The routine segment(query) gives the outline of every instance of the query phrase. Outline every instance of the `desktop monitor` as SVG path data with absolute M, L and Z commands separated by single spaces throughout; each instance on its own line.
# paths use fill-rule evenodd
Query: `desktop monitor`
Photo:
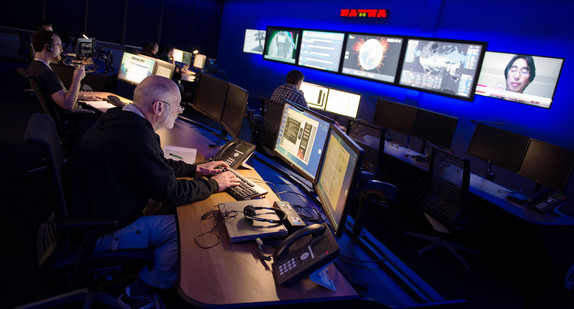
M 245 35 L 244 39 L 243 52 L 248 53 L 263 54 L 263 48 L 265 40 L 266 32 L 265 30 L 245 29 Z
M 536 56 L 487 51 L 485 55 L 480 74 L 476 88 L 476 94 L 546 108 L 550 108 L 555 93 L 562 67 L 565 59 L 560 58 Z
M 263 59 L 268 60 L 292 64 L 295 64 L 299 53 L 299 45 L 301 37 L 301 29 L 281 27 L 267 27 L 265 43 L 263 54 Z
M 413 129 L 412 135 L 422 139 L 422 140 L 426 142 L 428 141 L 435 145 L 446 148 L 450 148 L 455 132 L 458 120 L 457 118 L 419 108 L 417 111 L 415 122 Z
M 246 108 L 247 108 L 248 91 L 232 83 L 228 83 L 228 89 L 221 121 L 228 134 L 234 138 L 238 138 L 241 132 Z
M 325 111 L 326 111 L 352 118 L 356 118 L 358 111 L 361 98 L 361 95 L 349 92 L 342 91 L 333 89 L 329 89 L 329 91 L 325 107 Z
M 197 88 L 195 95 L 194 109 L 195 109 L 212 119 L 218 122 L 221 120 L 228 90 L 228 82 L 207 74 L 200 74 L 199 76 Z
M 275 144 L 274 150 L 279 157 L 306 179 L 314 182 L 322 156 L 331 121 L 329 121 L 321 115 L 310 110 L 302 109 L 285 102 L 279 130 Z
M 194 57 L 193 62 L 193 67 L 200 69 L 204 69 L 206 64 L 207 57 L 204 55 L 200 54 L 196 54 Z
M 191 65 L 192 53 L 185 51 L 177 49 L 174 49 L 173 56 L 174 61 L 184 64 Z
M 336 237 L 340 237 L 344 229 L 345 220 L 351 205 L 353 196 L 356 190 L 360 173 L 360 168 L 363 155 L 363 149 L 359 146 L 336 126 L 332 125 L 329 133 L 321 165 L 314 184 L 314 188 L 325 213 Z
M 408 38 L 400 72 L 399 85 L 409 88 L 470 101 L 473 100 L 483 57 L 487 46 L 486 42 L 456 41 L 450 40 L 415 38 Z
M 537 184 L 553 188 L 559 190 L 564 190 L 568 181 L 574 165 L 574 151 L 534 139 L 530 139 L 530 142 L 517 173 L 530 179 L 535 181 Z
M 344 56 L 341 73 L 352 76 L 381 82 L 394 83 L 396 78 L 404 39 L 400 37 L 385 36 L 366 34 L 347 34 L 347 39 L 344 52 Z
M 140 83 L 143 79 L 151 75 L 155 72 L 156 63 L 156 59 L 155 59 L 141 55 L 132 54 L 128 52 L 124 52 L 122 58 L 117 78 L 128 83 L 136 85 Z
M 300 51 L 298 61 L 298 65 L 321 70 L 333 72 L 338 72 L 345 34 L 338 32 L 334 32 L 307 30 L 303 30 Z
M 373 120 L 373 123 L 387 129 L 409 135 L 412 133 L 417 113 L 417 107 L 382 99 L 378 99 Z
M 475 130 L 468 149 L 467 153 L 473 156 L 495 164 L 501 167 L 509 170 L 515 172 L 518 168 L 520 161 L 526 150 L 530 138 L 525 136 L 481 123 L 478 123 Z
M 76 58 L 79 59 L 83 59 L 90 58 L 93 56 L 95 48 L 95 39 L 91 38 L 77 38 L 76 43 Z
M 157 62 L 156 69 L 153 75 L 157 75 L 165 77 L 171 79 L 175 70 L 175 64 L 170 63 L 162 60 L 157 59 L 156 62 Z
M 327 98 L 329 92 L 329 88 L 315 84 L 306 82 L 301 83 L 301 91 L 303 91 L 305 99 L 307 103 L 309 108 L 324 110 Z

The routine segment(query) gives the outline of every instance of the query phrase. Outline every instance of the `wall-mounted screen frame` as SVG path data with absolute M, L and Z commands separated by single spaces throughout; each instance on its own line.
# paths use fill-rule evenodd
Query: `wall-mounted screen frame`
M 298 66 L 306 67 L 333 72 L 338 72 L 340 67 L 341 57 L 345 37 L 345 33 L 341 32 L 322 31 L 314 30 L 303 30 L 298 62 Z
M 302 29 L 296 28 L 268 26 L 266 31 L 265 46 L 263 53 L 263 59 L 291 64 L 296 64 L 299 54 L 300 44 L 302 32 Z
M 245 33 L 243 49 L 243 53 L 263 54 L 264 47 L 266 34 L 266 30 L 252 29 L 245 29 Z

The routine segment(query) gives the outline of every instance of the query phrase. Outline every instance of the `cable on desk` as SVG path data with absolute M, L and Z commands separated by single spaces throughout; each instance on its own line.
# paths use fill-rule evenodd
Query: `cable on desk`
M 210 210 L 201 216 L 201 222 L 209 219 L 213 219 L 213 226 L 208 232 L 201 233 L 194 237 L 194 241 L 200 248 L 205 249 L 209 249 L 215 247 L 221 243 L 221 239 L 217 231 L 217 224 L 222 221 L 226 220 L 228 218 L 233 218 L 238 215 L 238 211 L 225 211 L 218 216 L 217 217 L 213 216 L 214 210 Z M 211 245 L 207 245 L 207 246 L 200 244 L 199 239 L 200 238 L 210 234 L 214 234 L 217 239 L 216 243 Z

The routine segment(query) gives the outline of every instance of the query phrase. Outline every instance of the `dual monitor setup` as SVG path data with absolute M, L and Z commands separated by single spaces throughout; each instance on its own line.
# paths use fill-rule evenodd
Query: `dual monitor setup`
M 307 82 L 303 82 L 301 87 L 308 105 L 310 108 L 327 111 L 336 115 L 341 115 L 352 118 L 356 118 L 358 111 L 361 98 L 361 95 L 343 91 Z
M 536 182 L 537 187 L 544 186 L 552 188 L 559 191 L 564 190 L 574 167 L 574 151 L 544 142 L 482 123 L 477 123 L 474 133 L 467 152 L 468 154 L 487 161 L 487 178 L 494 178 L 491 165 L 492 163 L 523 176 Z
M 151 57 L 140 54 L 135 54 L 128 52 L 124 52 L 122 58 L 118 74 L 118 79 L 130 84 L 135 85 L 139 84 L 143 79 L 151 75 L 159 75 L 171 79 L 175 70 L 175 64 Z M 194 58 L 195 59 L 193 66 L 198 69 L 203 69 L 205 65 L 206 56 L 197 54 Z M 184 60 L 189 60 L 191 63 L 191 53 L 189 53 L 189 59 L 183 57 L 183 53 L 181 53 L 182 59 L 176 59 L 176 62 L 183 61 L 180 63 L 185 63 Z
M 563 64 L 564 58 L 530 55 L 515 53 L 487 51 L 487 42 L 380 34 L 361 33 L 268 26 L 266 30 L 245 29 L 244 52 L 262 54 L 265 60 L 280 62 L 408 88 L 469 101 L 474 100 L 474 94 L 546 108 L 551 107 Z
M 336 236 L 340 236 L 344 229 L 346 216 L 349 210 L 354 190 L 358 184 L 361 162 L 363 158 L 363 149 L 358 145 L 328 118 L 312 110 L 285 103 L 274 149 L 276 154 L 299 174 L 313 184 L 313 189 L 316 194 L 328 220 Z

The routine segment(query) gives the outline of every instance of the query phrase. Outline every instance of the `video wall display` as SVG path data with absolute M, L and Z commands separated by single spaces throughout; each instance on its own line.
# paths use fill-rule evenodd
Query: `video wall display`
M 339 67 L 345 34 L 343 33 L 318 31 L 307 30 L 303 30 L 301 46 L 298 62 L 299 66 L 309 67 L 328 71 L 337 72 Z
M 403 42 L 404 38 L 362 34 L 348 34 L 344 54 L 343 64 L 341 73 L 357 77 L 378 81 L 390 83 L 394 83 L 399 65 Z
M 266 30 L 249 29 L 245 29 L 245 35 L 243 48 L 243 52 L 248 53 L 263 54 L 264 45 L 265 41 L 266 34 Z
M 496 52 L 486 52 L 476 90 L 476 94 L 546 108 L 550 108 L 556 89 L 564 60 L 563 58 L 558 58 Z
M 467 100 L 473 99 L 483 56 L 486 49 L 486 43 L 476 42 L 452 41 L 415 38 L 408 38 L 400 76 L 399 85 L 411 88 Z
M 264 59 L 292 64 L 296 63 L 299 52 L 300 41 L 302 29 L 272 27 L 268 27 L 266 33 L 265 48 L 263 54 Z

